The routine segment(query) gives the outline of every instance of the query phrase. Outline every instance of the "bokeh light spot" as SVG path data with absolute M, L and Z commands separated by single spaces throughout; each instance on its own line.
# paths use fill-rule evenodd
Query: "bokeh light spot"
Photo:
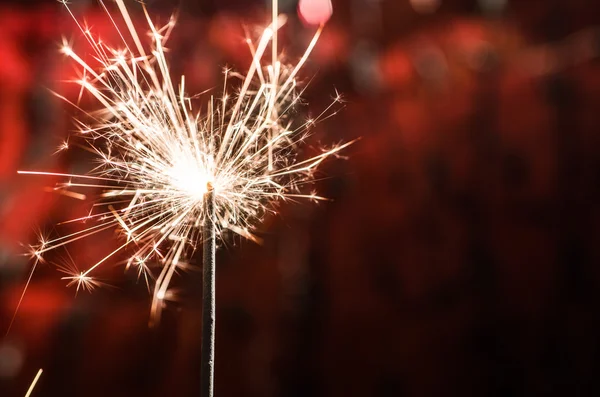
M 300 0 L 298 6 L 298 14 L 304 22 L 310 25 L 318 25 L 326 23 L 332 15 L 333 11 L 331 0 Z

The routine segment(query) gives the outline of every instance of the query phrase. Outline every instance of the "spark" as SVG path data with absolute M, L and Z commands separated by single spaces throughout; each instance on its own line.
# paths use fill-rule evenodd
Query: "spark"
M 76 286 L 76 295 L 81 290 L 91 292 L 98 287 L 105 284 L 88 275 L 83 271 L 79 270 L 70 255 L 69 258 L 57 265 L 59 271 L 68 275 L 60 279 L 68 281 L 67 286 Z
M 28 390 L 25 396 L 26 397 L 30 397 L 33 391 L 43 372 L 43 370 L 44 369 L 40 368 L 37 373 Z
M 54 193 L 80 200 L 86 200 L 86 195 L 56 187 L 52 188 L 50 187 L 49 187 L 42 189 L 46 192 Z
M 69 140 L 67 137 L 59 146 L 58 144 L 56 151 L 55 150 L 54 154 L 57 154 L 63 151 L 65 151 L 69 149 Z
M 37 234 L 38 238 L 38 243 L 34 245 L 28 245 L 26 254 L 33 262 L 33 264 L 26 281 L 22 292 L 17 303 L 15 310 L 7 328 L 5 335 L 5 337 L 8 336 L 16 319 L 16 317 L 21 306 L 27 290 L 37 267 L 41 263 L 45 263 L 42 253 L 46 247 L 48 240 L 42 232 L 38 230 Z
M 92 290 L 100 285 L 100 283 L 90 276 L 85 275 L 84 271 L 78 274 L 74 274 L 70 276 L 62 277 L 61 280 L 70 280 L 67 286 L 77 285 L 76 289 L 77 293 L 80 289 L 89 291 L 91 292 Z
M 101 5 L 122 41 L 122 48 L 113 48 L 94 35 L 93 29 L 79 23 L 65 4 L 93 53 L 94 65 L 88 64 L 71 43 L 64 39 L 61 52 L 80 69 L 82 78 L 72 81 L 99 103 L 97 110 L 76 121 L 79 131 L 78 137 L 97 158 L 97 166 L 87 174 L 64 174 L 45 171 L 20 171 L 25 174 L 51 175 L 70 178 L 56 187 L 59 193 L 74 192 L 73 197 L 83 199 L 88 196 L 74 191 L 89 188 L 101 191 L 88 216 L 63 223 L 90 222 L 92 226 L 48 241 L 36 249 L 36 256 L 111 228 L 118 230 L 125 242 L 82 272 L 73 264 L 59 268 L 68 275 L 62 278 L 79 290 L 91 290 L 101 284 L 90 274 L 103 264 L 122 254 L 128 256 L 126 268 L 137 268 L 138 278 L 143 278 L 153 293 L 152 314 L 157 315 L 174 275 L 189 266 L 187 260 L 202 241 L 201 228 L 207 216 L 203 201 L 205 193 L 211 188 L 215 190 L 217 236 L 228 231 L 256 241 L 255 227 L 266 213 L 275 211 L 274 202 L 289 199 L 323 200 L 314 192 L 303 194 L 300 187 L 312 180 L 317 167 L 327 158 L 335 155 L 352 142 L 325 149 L 311 158 L 301 158 L 300 149 L 309 134 L 309 127 L 322 120 L 341 99 L 338 93 L 331 103 L 318 117 L 300 123 L 294 116 L 302 93 L 297 77 L 320 36 L 322 26 L 318 28 L 299 61 L 289 64 L 277 46 L 277 32 L 287 20 L 277 12 L 275 0 L 271 23 L 257 39 L 246 38 L 253 58 L 245 75 L 225 68 L 222 94 L 208 93 L 192 96 L 186 95 L 185 76 L 171 79 L 166 44 L 175 24 L 173 17 L 165 26 L 154 25 L 143 3 L 142 6 L 149 32 L 150 44 L 141 40 L 123 0 L 116 0 L 121 23 L 101 0 Z M 150 272 L 150 263 L 160 269 L 155 275 Z M 68 150 L 68 140 L 59 149 Z

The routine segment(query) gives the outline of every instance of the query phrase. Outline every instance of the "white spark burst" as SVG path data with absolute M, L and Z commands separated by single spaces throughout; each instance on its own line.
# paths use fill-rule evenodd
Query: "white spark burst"
M 204 105 L 194 106 L 198 100 L 186 95 L 184 75 L 176 82 L 171 79 L 165 45 L 175 25 L 174 18 L 161 28 L 155 25 L 142 4 L 152 42 L 142 43 L 123 0 L 115 0 L 126 29 L 122 31 L 106 5 L 99 1 L 122 40 L 122 48 L 111 48 L 71 14 L 93 52 L 98 67 L 90 66 L 65 39 L 61 51 L 81 69 L 81 78 L 75 83 L 97 100 L 100 109 L 86 114 L 89 119 L 76 121 L 80 128 L 79 136 L 96 155 L 99 165 L 86 175 L 63 174 L 41 171 L 19 171 L 25 174 L 58 175 L 66 179 L 53 190 L 71 197 L 85 199 L 76 189 L 96 188 L 102 191 L 88 216 L 64 223 L 86 222 L 86 227 L 73 233 L 43 242 L 33 251 L 36 256 L 112 228 L 120 231 L 123 236 L 122 244 L 82 272 L 73 264 L 61 267 L 70 285 L 90 290 L 99 285 L 90 273 L 120 253 L 130 250 L 126 267 L 135 269 L 148 284 L 154 279 L 152 312 L 156 315 L 169 291 L 169 285 L 175 273 L 187 266 L 186 260 L 202 240 L 201 227 L 207 216 L 203 203 L 204 196 L 209 188 L 215 191 L 217 233 L 228 230 L 254 240 L 253 227 L 267 211 L 273 211 L 273 201 L 295 198 L 322 199 L 315 194 L 302 194 L 300 186 L 312 180 L 314 171 L 323 160 L 337 153 L 349 143 L 328 149 L 313 157 L 301 160 L 297 150 L 309 133 L 308 129 L 316 121 L 333 114 L 330 107 L 339 102 L 339 96 L 317 117 L 301 123 L 292 116 L 300 97 L 296 78 L 320 36 L 321 28 L 317 30 L 300 61 L 291 65 L 284 62 L 277 46 L 277 32 L 286 20 L 274 10 L 272 22 L 257 41 L 247 40 L 253 59 L 245 75 L 225 70 L 223 91 L 220 98 L 204 93 Z M 155 276 L 149 272 L 149 263 L 159 263 L 161 271 Z M 73 143 L 66 140 L 57 150 L 67 150 Z M 228 87 L 235 80 L 235 91 Z

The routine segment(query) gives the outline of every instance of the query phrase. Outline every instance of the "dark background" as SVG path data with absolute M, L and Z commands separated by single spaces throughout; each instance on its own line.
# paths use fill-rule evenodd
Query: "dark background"
M 268 217 L 258 228 L 264 245 L 230 238 L 218 251 L 216 395 L 221 396 L 600 396 L 600 155 L 600 1 L 573 0 L 333 0 L 334 13 L 302 77 L 313 78 L 305 97 L 311 106 L 301 111 L 316 113 L 330 103 L 335 88 L 346 97 L 345 109 L 319 125 L 311 144 L 361 139 L 344 153 L 349 157 L 325 163 L 316 189 L 332 202 L 281 205 L 279 216 Z M 58 52 L 61 36 L 78 38 L 74 25 L 57 1 L 15 1 L 0 4 L 0 333 L 0 396 L 23 396 L 39 367 L 45 370 L 32 396 L 199 396 L 200 272 L 190 272 L 179 279 L 180 300 L 169 304 L 158 327 L 148 328 L 150 298 L 145 286 L 120 267 L 106 267 L 101 277 L 113 287 L 76 295 L 52 265 L 41 265 L 34 274 L 10 333 L 4 336 L 32 266 L 20 244 L 35 242 L 35 230 L 49 230 L 78 211 L 69 199 L 44 192 L 56 179 L 16 175 L 16 169 L 78 170 L 86 159 L 77 154 L 51 155 L 73 129 L 73 110 L 48 92 L 47 87 L 75 99 L 77 89 L 61 82 L 73 77 L 73 68 Z M 218 85 L 222 66 L 231 65 L 243 71 L 249 59 L 243 43 L 243 26 L 268 21 L 269 1 L 211 0 L 155 1 L 147 1 L 151 14 L 164 20 L 175 10 L 179 21 L 170 45 L 173 75 L 184 73 L 191 87 L 201 90 Z M 288 26 L 281 34 L 290 56 L 299 56 L 314 29 L 301 25 L 294 0 L 281 0 L 279 9 L 290 14 Z M 106 35 L 114 34 L 93 2 L 72 0 L 71 7 Z M 105 239 L 76 244 L 71 253 L 79 261 L 116 243 L 109 234 Z

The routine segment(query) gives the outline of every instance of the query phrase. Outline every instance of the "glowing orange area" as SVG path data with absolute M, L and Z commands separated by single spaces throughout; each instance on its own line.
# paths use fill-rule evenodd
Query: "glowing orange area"
M 441 4 L 441 0 L 410 0 L 410 4 L 417 13 L 426 14 L 433 13 L 438 9 Z

